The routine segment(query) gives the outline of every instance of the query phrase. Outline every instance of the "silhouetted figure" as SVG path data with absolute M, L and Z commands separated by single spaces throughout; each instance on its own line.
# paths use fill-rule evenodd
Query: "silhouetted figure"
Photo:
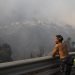
M 69 37 L 68 36 L 67 40 L 64 41 L 64 43 L 66 46 L 68 51 L 71 51 L 71 38 Z
M 72 45 L 71 49 L 73 53 L 74 51 L 75 53 L 75 42 L 73 40 Z
M 62 75 L 70 75 L 73 63 L 73 60 L 71 56 L 70 56 L 67 48 L 65 44 L 64 46 L 63 39 L 64 38 L 60 35 L 56 35 L 55 42 L 55 46 L 52 53 L 53 58 L 55 58 L 56 55 L 59 55 L 61 64 L 60 65 L 60 72 L 64 74 Z

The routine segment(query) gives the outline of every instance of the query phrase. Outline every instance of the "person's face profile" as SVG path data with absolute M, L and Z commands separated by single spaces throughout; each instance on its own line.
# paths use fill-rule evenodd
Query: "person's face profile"
M 56 36 L 54 42 L 55 40 L 55 44 L 57 44 L 59 41 L 57 37 Z

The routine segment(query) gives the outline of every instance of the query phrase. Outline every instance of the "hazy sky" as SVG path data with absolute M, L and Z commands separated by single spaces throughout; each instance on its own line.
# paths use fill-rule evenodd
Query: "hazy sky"
M 75 21 L 75 0 L 0 0 L 0 11 L 1 21 L 3 21 L 5 17 L 13 18 L 11 16 L 11 15 L 15 17 L 15 14 L 19 14 L 17 15 L 22 16 L 21 18 L 27 17 L 25 18 L 29 17 L 33 17 L 34 16 L 39 17 L 43 17 L 49 19 L 49 20 L 60 21 L 70 24 L 74 26 L 75 22 L 74 19 Z

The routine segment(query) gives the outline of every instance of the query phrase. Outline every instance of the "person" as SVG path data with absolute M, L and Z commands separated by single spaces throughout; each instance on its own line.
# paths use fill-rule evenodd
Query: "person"
M 71 38 L 69 36 L 64 42 L 65 45 L 66 43 L 66 46 L 69 52 L 71 51 L 72 46 L 71 42 Z
M 73 60 L 71 56 L 70 56 L 68 51 L 66 45 L 64 45 L 63 40 L 63 36 L 59 35 L 56 35 L 55 40 L 55 46 L 52 52 L 53 59 L 54 57 L 55 59 L 56 55 L 59 55 L 60 59 L 60 72 L 63 73 L 65 74 L 63 75 L 70 75 L 73 63 Z

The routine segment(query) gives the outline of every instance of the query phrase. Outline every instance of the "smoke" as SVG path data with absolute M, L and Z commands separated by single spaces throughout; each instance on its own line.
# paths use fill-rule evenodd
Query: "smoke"
M 47 55 L 48 52 L 52 50 L 53 44 L 53 37 L 57 34 L 61 34 L 66 38 L 69 36 L 73 36 L 71 37 L 74 38 L 75 30 L 71 27 L 74 27 L 75 21 L 74 23 L 75 16 L 74 12 L 75 12 L 74 4 L 72 3 L 75 3 L 75 1 L 71 0 L 53 0 L 5 0 L 0 0 L 0 31 L 1 43 L 5 43 L 5 42 L 10 44 L 12 48 L 13 55 L 11 56 L 15 59 L 13 60 L 19 59 L 30 58 L 32 54 L 36 57 L 37 56 L 39 56 L 40 52 L 40 50 L 44 50 L 43 51 L 42 57 L 43 55 Z M 67 37 L 65 37 L 66 35 Z
M 47 19 L 53 21 L 51 20 L 58 22 L 56 21 L 61 22 L 59 21 L 64 22 L 68 24 L 75 24 L 74 20 L 75 18 L 75 13 L 74 15 L 75 11 L 75 7 L 74 9 L 75 5 L 74 6 L 75 1 L 73 0 L 69 1 L 71 0 L 67 1 L 69 0 L 64 1 L 66 0 L 56 0 L 58 1 L 52 0 L 43 0 L 45 1 L 41 0 L 10 0 L 4 1 L 6 0 L 1 0 L 0 3 L 0 11 L 1 11 L 0 13 L 1 19 L 0 19 L 2 23 L 3 23 L 5 19 L 7 23 L 8 20 L 8 23 L 14 21 L 23 21 L 28 18 L 29 19 L 33 17 L 35 17 L 39 19 L 40 17 L 40 19 L 43 18 Z

